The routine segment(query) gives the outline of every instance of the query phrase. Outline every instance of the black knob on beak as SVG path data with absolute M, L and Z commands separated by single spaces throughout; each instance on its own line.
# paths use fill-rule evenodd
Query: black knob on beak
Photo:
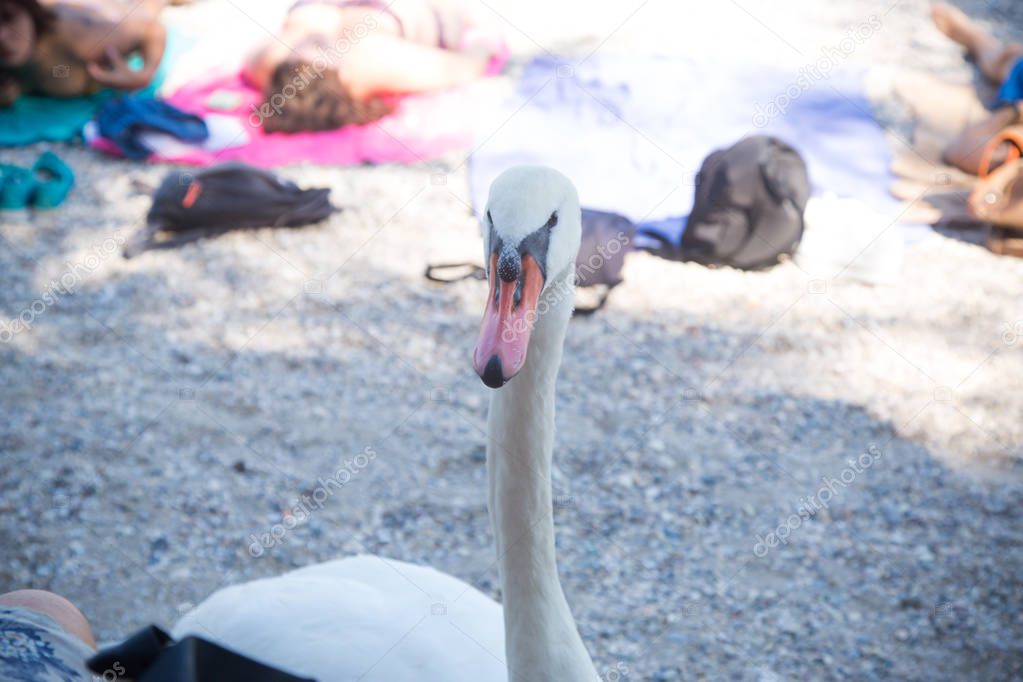
M 521 257 L 515 248 L 506 245 L 501 251 L 498 262 L 498 275 L 502 281 L 509 283 L 517 281 L 520 277 L 522 268 Z

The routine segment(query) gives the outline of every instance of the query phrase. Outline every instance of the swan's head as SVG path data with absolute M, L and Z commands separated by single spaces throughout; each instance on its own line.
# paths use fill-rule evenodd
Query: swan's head
M 544 305 L 538 313 L 539 296 L 554 282 L 565 282 L 564 274 L 574 266 L 580 245 L 581 233 L 580 205 L 574 185 L 561 173 L 546 167 L 520 166 L 506 170 L 492 184 L 483 223 L 486 268 L 490 286 L 488 299 L 474 356 L 474 367 L 487 386 L 497 389 L 518 373 L 524 365 L 534 323 L 553 307 Z M 571 297 L 571 290 L 559 294 Z

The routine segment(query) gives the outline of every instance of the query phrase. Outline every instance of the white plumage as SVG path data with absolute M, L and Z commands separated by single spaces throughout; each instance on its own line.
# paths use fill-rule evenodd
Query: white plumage
M 433 569 L 374 556 L 357 556 L 302 568 L 277 577 L 222 588 L 180 620 L 171 633 L 177 638 L 190 634 L 210 639 L 252 658 L 293 673 L 327 682 L 346 680 L 393 682 L 433 680 L 484 682 L 508 679 L 504 658 L 504 633 L 501 606 L 468 584 Z
M 488 499 L 497 546 L 504 608 L 462 581 L 429 568 L 373 556 L 359 556 L 311 566 L 281 576 L 223 588 L 182 618 L 173 630 L 175 638 L 194 633 L 288 672 L 327 682 L 357 681 L 415 682 L 593 682 L 598 678 L 568 607 L 557 575 L 550 477 L 554 429 L 555 383 L 572 304 L 573 269 L 582 231 L 577 193 L 569 180 L 552 169 L 527 167 L 508 170 L 493 183 L 488 204 L 485 254 L 489 266 L 491 242 L 514 246 L 538 261 L 546 274 L 543 291 L 554 294 L 531 312 L 536 319 L 524 364 L 516 377 L 491 394 L 487 447 Z M 493 295 L 497 275 L 489 271 Z M 498 307 L 488 299 L 488 314 Z

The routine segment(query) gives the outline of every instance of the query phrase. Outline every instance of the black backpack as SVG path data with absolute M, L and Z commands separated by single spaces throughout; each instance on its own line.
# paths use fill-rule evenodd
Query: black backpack
M 295 227 L 322 221 L 337 210 L 331 203 L 328 188 L 302 189 L 290 181 L 270 172 L 239 163 L 227 163 L 199 171 L 174 171 L 168 174 L 154 194 L 153 202 L 147 217 L 147 225 L 124 246 L 124 258 L 130 258 L 148 249 L 173 247 L 233 229 L 267 227 Z
M 767 268 L 777 264 L 783 255 L 792 255 L 799 245 L 804 229 L 804 210 L 810 194 L 810 184 L 805 161 L 793 147 L 774 137 L 760 135 L 745 138 L 729 148 L 716 150 L 704 160 L 696 179 L 694 204 L 679 245 L 670 244 L 657 234 L 648 235 L 663 242 L 658 254 L 666 257 L 709 265 L 724 265 L 751 270 Z
M 134 682 L 317 682 L 310 678 L 298 677 L 254 660 L 199 637 L 187 636 L 176 642 L 170 635 L 154 624 L 138 631 L 121 643 L 101 649 L 86 661 L 86 667 L 106 680 L 109 672 L 115 674 L 115 679 Z

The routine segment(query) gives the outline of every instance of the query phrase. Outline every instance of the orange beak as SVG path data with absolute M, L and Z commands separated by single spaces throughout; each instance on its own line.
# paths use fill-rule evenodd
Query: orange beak
M 543 286 L 543 275 L 537 262 L 528 254 L 521 259 L 521 271 L 517 279 L 506 282 L 498 273 L 498 258 L 495 253 L 491 258 L 489 273 L 489 294 L 473 359 L 476 372 L 489 388 L 499 388 L 517 374 L 525 363 L 530 336 L 535 322 L 538 299 Z

